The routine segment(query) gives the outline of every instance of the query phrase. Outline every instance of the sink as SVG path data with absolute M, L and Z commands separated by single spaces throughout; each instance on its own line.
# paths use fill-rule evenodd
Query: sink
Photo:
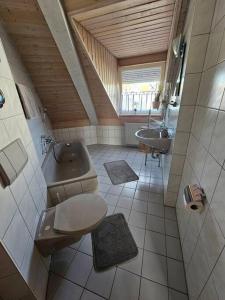
M 140 142 L 151 147 L 156 149 L 163 153 L 167 153 L 169 150 L 170 145 L 172 140 L 170 136 L 166 137 L 162 137 L 162 131 L 160 128 L 156 129 L 150 128 L 145 128 L 147 129 L 142 129 L 137 131 L 135 134 L 135 135 Z

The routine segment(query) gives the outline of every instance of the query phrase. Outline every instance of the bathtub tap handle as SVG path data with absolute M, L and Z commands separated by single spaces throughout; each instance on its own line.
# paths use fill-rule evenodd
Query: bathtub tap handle
M 55 143 L 55 139 L 54 141 L 53 137 L 49 136 L 48 137 L 44 135 L 41 135 L 41 143 L 42 151 L 42 155 L 47 153 L 48 151 L 49 146 L 48 148 L 47 146 Z

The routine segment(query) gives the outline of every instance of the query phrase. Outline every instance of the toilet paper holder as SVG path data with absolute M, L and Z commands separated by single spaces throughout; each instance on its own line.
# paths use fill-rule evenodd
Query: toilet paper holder
M 196 184 L 191 184 L 193 185 L 187 185 L 184 189 L 184 203 L 186 208 L 190 210 L 200 212 L 203 210 L 204 206 L 204 202 L 206 198 L 206 196 L 204 190 L 200 186 Z

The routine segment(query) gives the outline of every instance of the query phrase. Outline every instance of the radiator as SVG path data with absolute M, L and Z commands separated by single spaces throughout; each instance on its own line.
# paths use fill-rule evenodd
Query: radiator
M 146 126 L 146 123 L 125 123 L 125 144 L 128 145 L 138 145 L 138 141 L 136 137 L 135 136 L 135 132 L 142 128 L 144 126 Z

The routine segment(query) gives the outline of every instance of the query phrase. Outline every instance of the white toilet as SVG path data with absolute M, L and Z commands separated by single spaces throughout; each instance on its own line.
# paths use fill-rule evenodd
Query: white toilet
M 82 194 L 74 196 L 59 204 L 42 212 L 36 234 L 35 243 L 37 247 L 43 256 L 47 256 L 55 252 L 55 251 L 70 245 L 80 240 L 82 236 L 94 230 L 107 214 L 107 206 L 104 200 L 99 195 L 91 193 L 86 194 Z

